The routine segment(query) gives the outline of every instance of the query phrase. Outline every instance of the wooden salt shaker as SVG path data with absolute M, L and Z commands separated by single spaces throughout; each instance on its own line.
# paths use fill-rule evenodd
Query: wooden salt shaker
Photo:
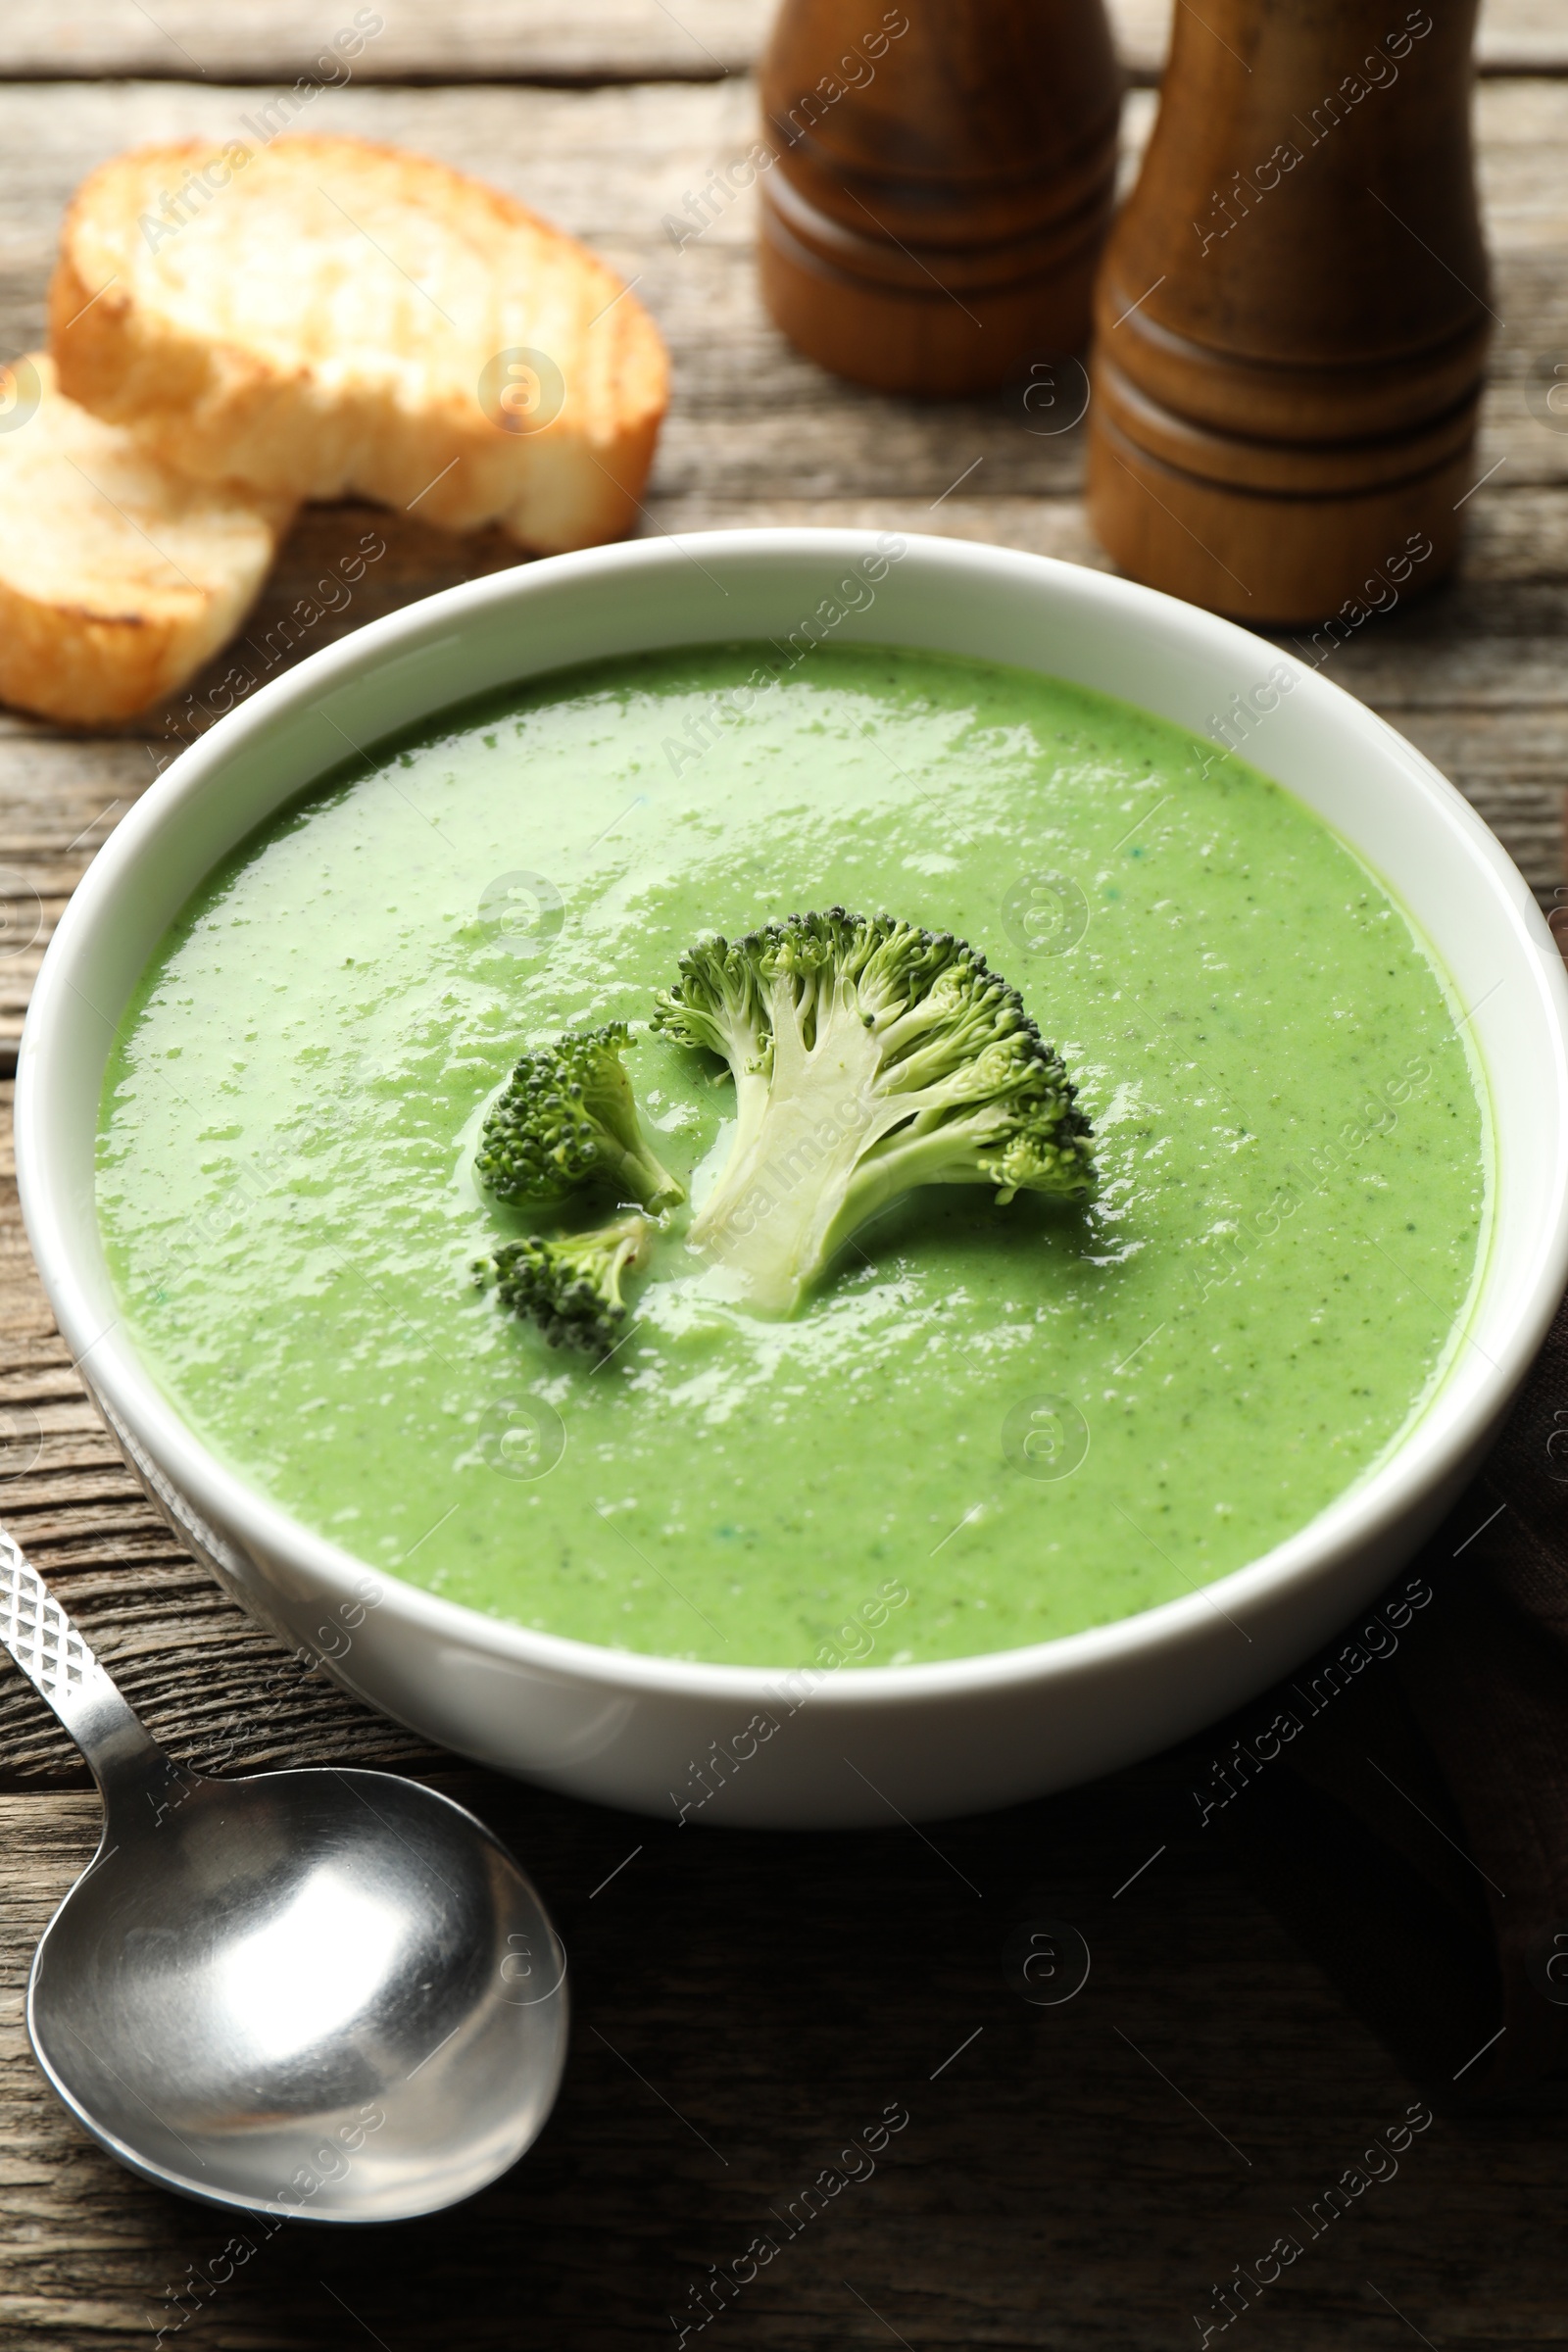
M 883 391 L 929 396 L 968 395 L 1000 386 L 1037 361 L 1081 350 L 1087 341 L 1092 275 L 1110 218 L 1122 83 L 1102 0 L 923 0 L 920 8 L 880 7 L 880 0 L 784 0 L 761 72 L 764 145 L 772 160 L 761 180 L 760 283 L 772 318 L 802 350 L 834 372 Z
M 1090 519 L 1109 554 L 1136 578 L 1253 623 L 1317 621 L 1358 596 L 1391 563 L 1428 585 L 1453 561 L 1475 473 L 1473 442 L 1492 314 L 1470 151 L 1470 52 L 1477 0 L 1407 9 L 1396 0 L 1206 0 L 1201 13 L 1179 6 L 1160 110 L 1141 176 L 1109 241 L 1097 287 L 1090 455 Z

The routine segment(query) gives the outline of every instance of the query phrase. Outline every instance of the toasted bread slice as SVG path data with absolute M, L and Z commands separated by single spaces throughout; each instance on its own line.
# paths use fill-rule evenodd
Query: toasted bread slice
M 70 723 L 99 724 L 128 717 L 181 684 L 237 628 L 266 575 L 291 510 L 287 503 L 231 486 L 205 486 L 172 471 L 129 433 L 93 416 L 59 393 L 51 360 L 37 353 L 6 369 L 9 429 L 0 433 L 0 701 Z
M 51 344 L 64 389 L 101 417 L 131 426 L 168 461 L 203 479 L 236 478 L 289 499 L 370 498 L 457 531 L 499 520 L 526 548 L 554 553 L 615 538 L 632 524 L 667 399 L 667 358 L 654 321 L 605 264 L 508 197 L 430 159 L 338 137 L 291 136 L 259 147 L 193 142 L 131 152 L 101 167 L 83 183 L 67 215 L 50 301 Z

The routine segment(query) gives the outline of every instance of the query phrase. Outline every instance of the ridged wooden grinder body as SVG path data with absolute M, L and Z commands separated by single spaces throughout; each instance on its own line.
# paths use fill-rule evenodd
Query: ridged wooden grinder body
M 1200 17 L 1179 8 L 1161 106 L 1141 176 L 1108 243 L 1097 286 L 1090 454 L 1090 518 L 1106 549 L 1134 577 L 1257 623 L 1319 619 L 1358 593 L 1378 565 L 1416 537 L 1431 541 L 1422 575 L 1430 584 L 1455 556 L 1472 470 L 1475 421 L 1492 321 L 1468 121 L 1475 0 L 1433 12 L 1371 0 L 1213 0 Z
M 763 136 L 773 164 L 762 173 L 761 286 L 770 315 L 801 349 L 836 373 L 885 391 L 930 396 L 963 395 L 999 386 L 1033 362 L 1081 349 L 1087 341 L 1092 279 L 1110 216 L 1122 84 L 1101 0 L 930 0 L 921 9 L 873 11 L 849 0 L 784 0 L 762 70 Z

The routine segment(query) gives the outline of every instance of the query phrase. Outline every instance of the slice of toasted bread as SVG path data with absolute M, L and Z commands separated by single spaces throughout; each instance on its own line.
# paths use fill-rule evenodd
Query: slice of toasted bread
M 499 521 L 526 548 L 554 553 L 617 537 L 631 526 L 667 399 L 667 359 L 656 326 L 638 302 L 593 254 L 496 190 L 420 156 L 342 137 L 287 136 L 262 146 L 192 143 L 135 151 L 104 165 L 83 183 L 67 215 L 50 301 L 51 344 L 64 389 L 102 417 L 132 426 L 171 463 L 204 479 L 233 477 L 289 498 L 368 497 L 454 530 Z
M 0 431 L 0 701 L 69 723 L 100 724 L 127 717 L 180 685 L 238 626 L 266 575 L 290 512 L 289 504 L 231 486 L 202 485 L 172 471 L 123 428 L 106 424 L 59 393 L 51 360 L 39 353 L 4 368 L 5 411 Z

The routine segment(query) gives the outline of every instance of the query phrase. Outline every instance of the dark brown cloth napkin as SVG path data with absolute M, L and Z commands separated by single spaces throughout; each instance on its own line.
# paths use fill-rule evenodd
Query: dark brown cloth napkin
M 1302 1670 L 1233 1719 L 1239 1752 L 1212 1782 L 1216 1826 L 1236 1839 L 1272 1904 L 1436 2103 L 1451 2113 L 1568 2103 L 1568 1300 L 1564 1303 L 1484 1471 L 1411 1567 Z M 1255 1736 L 1274 1712 L 1300 1727 L 1286 1739 Z

